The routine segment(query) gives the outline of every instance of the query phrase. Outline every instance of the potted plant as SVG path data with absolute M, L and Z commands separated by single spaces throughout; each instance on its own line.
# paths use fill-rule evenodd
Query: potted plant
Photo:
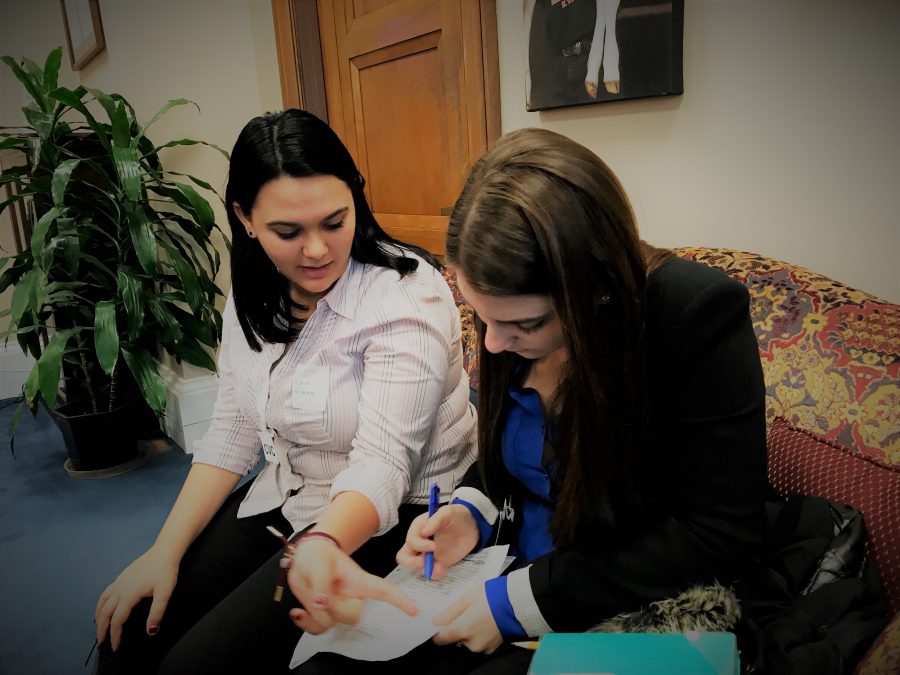
M 20 190 L 0 205 L 0 212 L 25 199 L 36 223 L 24 250 L 0 261 L 0 292 L 14 286 L 5 341 L 14 334 L 22 349 L 37 360 L 25 384 L 23 402 L 14 415 L 13 431 L 26 404 L 34 414 L 42 400 L 62 429 L 69 452 L 68 470 L 96 471 L 131 460 L 136 453 L 135 417 L 142 407 L 158 415 L 164 412 L 167 394 L 155 360 L 163 349 L 177 359 L 215 371 L 211 354 L 221 338 L 221 316 L 214 302 L 223 292 L 213 283 L 221 263 L 211 238 L 217 227 L 211 206 L 189 182 L 216 193 L 210 185 L 192 176 L 163 171 L 158 153 L 164 148 L 201 143 L 187 138 L 156 145 L 147 137 L 147 129 L 171 108 L 191 103 L 183 99 L 170 100 L 148 123 L 141 125 L 126 98 L 81 86 L 73 90 L 56 85 L 63 50 L 53 49 L 42 68 L 30 61 L 1 57 L 34 101 L 24 108 L 26 127 L 0 127 L 0 148 L 20 150 L 24 163 L 0 173 L 0 185 L 15 181 Z M 83 446 L 76 437 L 78 427 L 87 424 L 89 439 Z M 61 377 L 65 395 L 57 396 Z

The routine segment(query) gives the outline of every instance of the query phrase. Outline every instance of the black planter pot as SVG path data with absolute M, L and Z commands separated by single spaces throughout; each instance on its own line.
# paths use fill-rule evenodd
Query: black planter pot
M 120 474 L 137 466 L 143 461 L 143 454 L 138 452 L 136 429 L 137 402 L 133 399 L 128 399 L 112 411 L 95 413 L 86 412 L 86 401 L 74 401 L 49 412 L 63 435 L 69 457 L 65 464 L 66 471 L 75 478 L 93 478 Z

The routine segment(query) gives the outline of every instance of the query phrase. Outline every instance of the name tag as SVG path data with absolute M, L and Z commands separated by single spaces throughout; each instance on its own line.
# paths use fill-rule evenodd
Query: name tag
M 291 403 L 292 407 L 321 412 L 325 410 L 327 400 L 329 383 L 329 368 L 325 366 L 306 365 L 297 369 L 292 382 L 292 394 Z
M 257 432 L 261 442 L 265 458 L 267 462 L 277 462 L 277 457 L 274 445 L 274 431 L 267 428 L 266 430 Z

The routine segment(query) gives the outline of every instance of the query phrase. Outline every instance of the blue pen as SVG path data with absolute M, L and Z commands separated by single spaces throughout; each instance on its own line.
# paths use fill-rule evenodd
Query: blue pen
M 430 488 L 428 513 L 429 517 L 433 516 L 438 509 L 439 505 L 440 491 L 439 486 L 434 482 Z M 426 552 L 424 564 L 424 576 L 426 581 L 430 581 L 432 575 L 434 559 L 434 552 Z M 433 536 L 429 538 L 433 539 Z

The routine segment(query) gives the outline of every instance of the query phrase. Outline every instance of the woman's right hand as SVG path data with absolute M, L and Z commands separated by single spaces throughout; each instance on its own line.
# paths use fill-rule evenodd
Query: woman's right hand
M 170 597 L 176 584 L 179 562 L 171 556 L 151 548 L 123 570 L 115 580 L 101 594 L 95 610 L 94 620 L 97 626 L 96 631 L 97 643 L 103 643 L 108 629 L 112 651 L 117 651 L 121 640 L 122 627 L 134 607 L 142 598 L 151 597 L 152 601 L 146 625 L 147 635 L 153 635 L 157 632 Z
M 434 563 L 431 577 L 437 580 L 446 574 L 447 569 L 469 554 L 478 544 L 480 535 L 477 523 L 468 508 L 460 504 L 449 504 L 442 507 L 431 517 L 424 513 L 414 519 L 409 528 L 405 543 L 396 556 L 397 563 L 404 568 L 424 573 L 425 552 L 434 552 Z

